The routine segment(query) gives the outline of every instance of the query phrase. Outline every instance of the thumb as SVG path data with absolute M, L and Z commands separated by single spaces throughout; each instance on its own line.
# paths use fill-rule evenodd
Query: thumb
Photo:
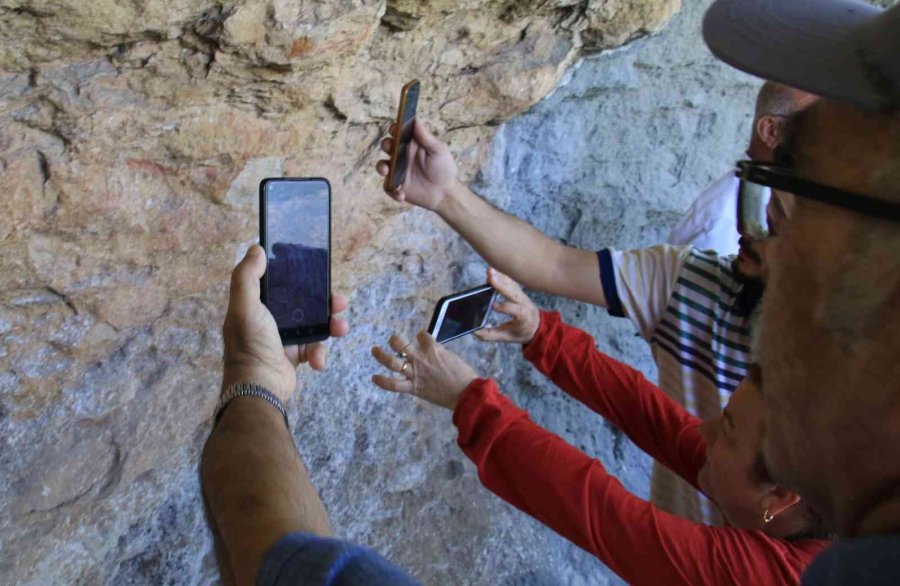
M 426 129 L 425 125 L 417 118 L 414 123 L 413 136 L 416 142 L 420 144 L 425 150 L 432 154 L 443 146 L 444 144 Z
M 253 245 L 248 250 L 244 258 L 235 268 L 232 273 L 230 300 L 229 305 L 244 306 L 260 299 L 260 286 L 259 282 L 266 269 L 266 258 L 263 249 L 258 245 Z
M 513 341 L 514 338 L 505 326 L 500 326 L 498 327 L 484 328 L 475 332 L 474 335 L 479 339 L 485 342 L 500 342 Z
M 488 268 L 488 281 L 496 290 L 508 300 L 518 302 L 527 297 L 519 284 L 508 276 L 493 268 Z

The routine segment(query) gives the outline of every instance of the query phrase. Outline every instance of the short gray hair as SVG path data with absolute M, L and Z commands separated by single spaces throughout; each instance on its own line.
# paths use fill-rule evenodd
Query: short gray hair
M 758 120 L 763 116 L 767 115 L 784 116 L 789 116 L 797 111 L 797 99 L 799 92 L 793 88 L 782 84 L 770 81 L 766 81 L 762 86 L 758 94 L 755 109 L 755 114 L 754 119 Z

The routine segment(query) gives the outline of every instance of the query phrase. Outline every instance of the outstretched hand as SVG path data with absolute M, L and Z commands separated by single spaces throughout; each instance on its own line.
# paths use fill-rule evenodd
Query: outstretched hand
M 434 211 L 438 209 L 446 194 L 457 181 L 457 168 L 448 146 L 439 140 L 427 130 L 422 122 L 416 119 L 414 123 L 412 140 L 409 146 L 409 162 L 405 180 L 396 190 L 387 192 L 395 201 L 408 203 Z M 382 140 L 381 147 L 385 153 L 390 154 L 398 134 L 397 125 L 393 124 L 390 130 L 390 136 Z M 376 163 L 376 172 L 384 178 L 389 174 L 389 160 L 381 160 Z
M 526 345 L 534 338 L 540 324 L 540 311 L 516 282 L 506 275 L 492 268 L 488 268 L 488 282 L 506 299 L 494 304 L 494 309 L 498 312 L 513 318 L 498 326 L 485 328 L 476 331 L 474 335 L 483 341 L 520 343 Z
M 436 405 L 454 410 L 462 393 L 478 376 L 471 366 L 460 357 L 440 344 L 425 330 L 417 335 L 415 343 L 410 343 L 402 336 L 394 334 L 388 341 L 393 353 L 378 347 L 372 347 L 372 353 L 378 362 L 399 376 L 392 377 L 376 374 L 371 378 L 376 385 L 387 391 L 411 394 L 418 396 Z
M 224 360 L 223 390 L 236 383 L 251 382 L 267 388 L 283 401 L 288 401 L 296 387 L 296 368 L 307 361 L 314 370 L 324 370 L 327 362 L 327 347 L 321 343 L 283 347 L 275 320 L 260 299 L 260 280 L 266 269 L 266 257 L 262 248 L 256 244 L 248 250 L 245 257 L 235 268 L 232 274 L 230 298 L 223 329 L 225 347 Z M 348 300 L 344 295 L 332 294 L 331 299 L 331 311 L 330 334 L 334 337 L 344 337 L 349 331 L 348 323 L 337 315 L 348 308 Z

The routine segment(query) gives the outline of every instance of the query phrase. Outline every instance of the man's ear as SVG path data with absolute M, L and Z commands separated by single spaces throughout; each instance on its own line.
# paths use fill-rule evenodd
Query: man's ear
M 773 151 L 780 144 L 783 126 L 781 118 L 769 115 L 763 115 L 756 121 L 756 130 L 757 134 L 765 145 Z
M 761 499 L 761 514 L 766 511 L 772 517 L 776 517 L 800 502 L 801 498 L 798 494 L 794 492 L 772 484 L 770 488 Z

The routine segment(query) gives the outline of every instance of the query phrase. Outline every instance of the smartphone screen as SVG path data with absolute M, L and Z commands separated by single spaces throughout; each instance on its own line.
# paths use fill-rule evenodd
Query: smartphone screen
M 328 338 L 330 314 L 330 185 L 326 179 L 265 179 L 261 185 L 260 241 L 266 252 L 268 262 L 262 285 L 262 300 L 274 317 L 284 343 L 304 343 Z
M 409 162 L 409 149 L 412 139 L 420 85 L 416 80 L 405 86 L 401 96 L 400 109 L 398 115 L 399 138 L 390 180 L 390 189 L 397 189 L 405 180 Z
M 438 304 L 429 330 L 438 342 L 442 343 L 462 336 L 484 327 L 490 313 L 496 290 L 489 286 L 483 286 L 442 299 Z

